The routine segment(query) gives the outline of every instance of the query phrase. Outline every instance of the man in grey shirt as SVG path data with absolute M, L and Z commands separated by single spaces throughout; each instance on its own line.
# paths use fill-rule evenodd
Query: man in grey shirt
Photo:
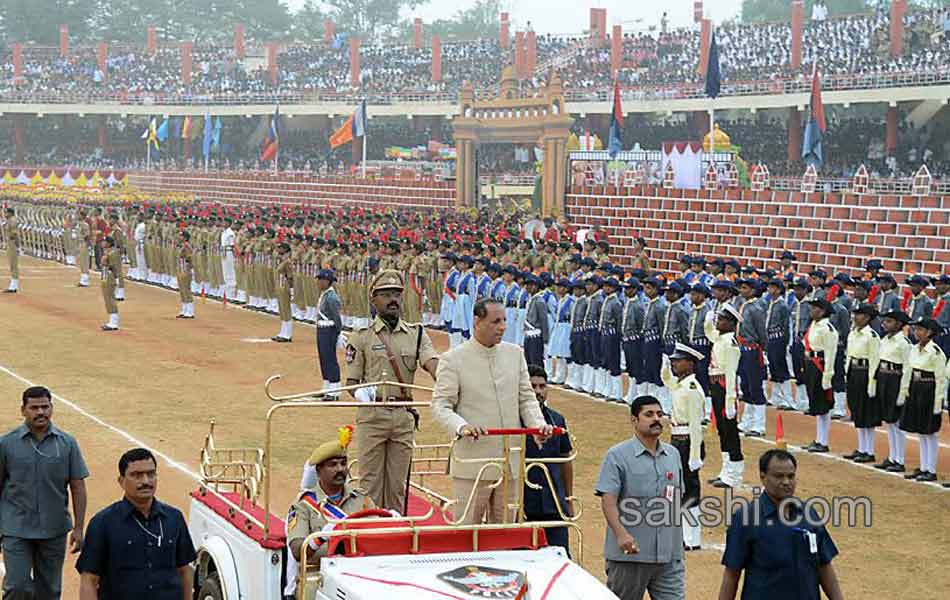
M 71 553 L 77 553 L 82 549 L 86 504 L 85 480 L 88 471 L 76 440 L 52 424 L 52 396 L 46 387 L 36 386 L 25 389 L 22 396 L 22 413 L 25 423 L 0 437 L 0 530 L 5 570 L 3 585 L 3 600 L 52 600 L 60 598 L 63 566 L 68 532 Z M 67 503 L 72 495 L 74 520 L 70 519 Z
M 680 498 L 683 482 L 679 455 L 673 447 L 659 440 L 662 429 L 662 411 L 659 400 L 651 396 L 639 396 L 632 402 L 631 409 L 634 437 L 609 449 L 602 464 L 594 492 L 601 497 L 603 511 L 607 524 L 604 554 L 606 558 L 607 587 L 623 600 L 641 600 L 648 589 L 652 600 L 685 600 L 685 567 L 683 559 L 682 529 L 677 515 L 673 515 L 674 499 Z M 664 509 L 669 517 L 657 526 L 653 513 Z

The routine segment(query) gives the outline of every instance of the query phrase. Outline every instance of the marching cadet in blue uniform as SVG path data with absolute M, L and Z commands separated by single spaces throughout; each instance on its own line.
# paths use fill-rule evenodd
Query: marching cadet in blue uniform
M 765 435 L 766 429 L 765 417 L 766 413 L 766 402 L 763 385 L 768 364 L 768 359 L 765 353 L 768 342 L 766 323 L 766 310 L 761 299 L 756 297 L 757 282 L 753 279 L 743 279 L 737 282 L 741 300 L 738 310 L 742 320 L 737 338 L 741 346 L 741 356 L 739 369 L 742 397 L 745 407 L 738 429 L 750 437 L 761 437 Z
M 458 331 L 458 336 L 449 339 L 457 342 L 451 347 L 471 338 L 473 323 L 473 311 L 476 281 L 473 271 L 474 259 L 468 255 L 459 257 L 458 263 L 462 263 L 461 270 L 456 282 L 456 296 L 454 301 L 453 328 Z
M 621 285 L 615 278 L 609 278 L 604 283 L 604 292 L 605 298 L 599 321 L 598 328 L 603 359 L 600 378 L 603 383 L 601 390 L 602 395 L 610 402 L 623 403 L 621 360 L 621 330 L 623 315 L 623 309 L 620 298 L 617 293 Z
M 589 394 L 597 395 L 601 391 L 597 387 L 599 373 L 603 366 L 603 359 L 598 326 L 605 295 L 601 288 L 604 281 L 598 276 L 594 275 L 586 280 L 588 296 L 587 308 L 584 319 L 588 353 L 588 361 L 585 367 L 585 375 L 582 386 L 582 390 Z
M 317 289 L 320 293 L 317 303 L 317 346 L 320 369 L 323 379 L 323 389 L 332 390 L 340 389 L 341 373 L 336 351 L 340 334 L 342 330 L 342 319 L 341 315 L 342 303 L 333 285 L 336 280 L 335 272 L 326 268 L 317 273 Z M 339 394 L 327 394 L 324 398 L 328 400 L 336 399 Z
M 626 404 L 632 405 L 633 400 L 640 395 L 639 391 L 640 383 L 643 379 L 643 349 L 642 338 L 643 324 L 645 313 L 644 305 L 639 296 L 640 284 L 636 278 L 631 278 L 624 285 L 625 302 L 621 324 L 621 338 L 629 384 L 626 396 Z
M 901 311 L 900 299 L 896 290 L 896 281 L 892 275 L 888 274 L 883 274 L 878 276 L 876 281 L 877 291 L 875 291 L 873 287 L 868 299 L 875 307 L 881 315 L 896 311 Z
M 554 289 L 555 282 L 551 274 L 547 272 L 542 272 L 539 276 L 541 283 L 541 291 L 542 299 L 545 305 L 549 332 L 553 335 L 556 322 L 555 320 L 558 306 L 558 295 Z M 552 360 L 550 352 L 550 337 L 544 348 L 544 362 L 545 372 L 554 373 Z
M 888 458 L 881 463 L 874 465 L 877 469 L 900 473 L 905 472 L 905 458 L 906 434 L 898 427 L 903 410 L 898 403 L 901 390 L 909 387 L 911 372 L 908 363 L 912 345 L 909 339 L 904 333 L 904 328 L 909 324 L 909 317 L 901 311 L 897 310 L 882 315 L 881 322 L 885 332 L 880 341 L 879 366 L 876 375 L 876 392 L 875 399 L 881 411 L 881 416 L 887 430 L 889 451 Z
M 527 306 L 530 299 L 531 295 L 525 287 L 524 283 L 531 272 L 520 272 L 516 277 L 521 280 L 521 292 L 518 298 L 516 317 L 516 322 L 515 343 L 520 346 L 523 346 L 525 331 L 525 320 L 527 312 Z
M 587 311 L 586 282 L 582 280 L 573 282 L 572 287 L 574 302 L 570 312 L 570 354 L 568 358 L 568 375 L 565 385 L 567 389 L 582 390 L 588 357 L 588 351 L 586 343 L 585 316 Z
M 733 282 L 723 279 L 719 279 L 710 286 L 710 289 L 712 297 L 708 302 L 711 311 L 715 314 L 726 304 L 729 304 L 735 293 L 735 288 Z
M 699 283 L 692 287 L 689 294 L 690 302 L 686 332 L 686 344 L 703 355 L 703 359 L 696 363 L 695 374 L 696 378 L 703 390 L 706 399 L 703 416 L 704 420 L 708 420 L 711 408 L 711 398 L 709 394 L 709 360 L 711 352 L 711 344 L 705 332 L 704 323 L 710 310 L 709 299 L 711 292 L 705 284 Z
M 655 277 L 649 277 L 643 281 L 643 287 L 646 300 L 642 333 L 643 369 L 643 378 L 639 383 L 646 388 L 640 390 L 642 394 L 652 396 L 660 399 L 662 382 L 660 375 L 661 360 L 664 350 L 663 327 L 666 320 L 668 305 L 662 294 L 664 286 L 661 280 Z M 670 407 L 663 406 L 664 412 Z
M 489 291 L 489 297 L 501 301 L 504 305 L 507 285 L 502 276 L 502 269 L 500 265 L 496 263 L 491 263 L 487 270 L 487 272 L 492 279 Z
M 910 288 L 910 297 L 904 310 L 911 319 L 912 322 L 917 322 L 926 318 L 932 318 L 934 304 L 932 300 L 926 292 L 930 283 L 928 279 L 920 275 L 915 275 L 907 279 L 907 283 Z M 916 329 L 912 327 L 911 336 L 912 342 L 916 343 L 915 333 Z
M 524 356 L 528 365 L 543 366 L 544 358 L 544 348 L 550 338 L 550 333 L 546 305 L 543 299 L 543 291 L 539 290 L 540 286 L 540 280 L 537 276 L 529 274 L 525 279 L 525 290 L 530 296 L 526 307 L 524 347 Z
M 552 364 L 553 375 L 551 383 L 559 385 L 565 383 L 568 379 L 568 362 L 571 357 L 571 318 L 576 299 L 572 294 L 572 284 L 569 279 L 563 278 L 557 282 L 557 306 L 555 312 L 555 320 L 549 345 Z
M 833 312 L 830 316 L 830 321 L 838 333 L 838 346 L 836 354 L 835 376 L 833 380 L 833 390 L 834 405 L 831 412 L 831 420 L 843 420 L 847 414 L 845 370 L 845 359 L 847 343 L 847 338 L 851 328 L 850 299 L 847 299 L 839 281 L 832 280 L 825 283 L 824 287 L 827 294 L 826 299 L 831 303 Z
M 783 281 L 779 279 L 772 279 L 767 284 L 769 299 L 766 311 L 766 328 L 768 340 L 766 350 L 769 365 L 768 378 L 772 385 L 771 396 L 768 400 L 774 406 L 781 410 L 786 410 L 793 407 L 793 397 L 791 387 L 791 377 L 788 364 L 789 328 L 789 307 L 785 295 L 785 286 Z
M 669 283 L 665 291 L 665 296 L 669 307 L 667 311 L 663 322 L 662 335 L 664 343 L 664 350 L 665 354 L 671 354 L 676 343 L 685 343 L 688 323 L 687 309 L 682 300 L 687 288 L 685 284 L 678 280 Z
M 715 277 L 706 271 L 706 261 L 704 257 L 696 256 L 691 260 L 690 267 L 690 273 L 692 277 L 688 283 L 690 287 L 700 284 L 708 287 L 715 281 Z
M 837 363 L 836 356 L 838 349 L 838 332 L 829 318 L 834 312 L 833 305 L 825 298 L 820 296 L 807 301 L 811 308 L 811 323 L 803 338 L 805 354 L 804 379 L 809 401 L 808 415 L 816 416 L 816 440 L 804 448 L 808 451 L 815 453 L 827 453 L 829 449 L 828 442 L 831 418 L 830 413 L 834 405 L 833 392 L 833 383 Z
M 514 279 L 519 273 L 517 268 L 513 265 L 508 265 L 504 270 L 503 277 L 506 283 L 505 300 L 506 327 L 502 340 L 511 343 L 516 343 L 516 333 L 518 317 L 518 302 L 521 295 L 521 288 Z
M 942 330 L 937 336 L 934 341 L 946 354 L 950 355 L 950 305 L 950 275 L 945 274 L 932 279 L 937 292 L 936 301 L 932 313 L 932 317 L 941 326 Z
M 488 297 L 491 293 L 492 289 L 493 279 L 492 275 L 488 270 L 491 265 L 490 259 L 482 257 L 476 260 L 474 267 L 476 280 L 475 287 L 475 301 Z
M 874 429 L 881 424 L 881 415 L 880 404 L 876 399 L 876 375 L 880 359 L 880 338 L 869 324 L 877 315 L 876 309 L 869 304 L 863 304 L 856 307 L 853 312 L 853 328 L 849 334 L 846 352 L 846 388 L 847 402 L 858 436 L 858 446 L 856 450 L 843 457 L 858 463 L 875 463 Z
M 445 274 L 444 278 L 440 310 L 440 317 L 449 336 L 450 344 L 453 347 L 461 342 L 460 330 L 454 324 L 456 291 L 459 273 L 456 267 L 457 258 L 455 254 L 451 253 L 446 253 L 441 256 L 442 267 Z
M 811 316 L 810 306 L 806 301 L 812 290 L 807 279 L 803 277 L 795 281 L 792 287 L 793 294 L 797 300 L 792 311 L 790 319 L 791 323 L 791 343 L 789 351 L 792 367 L 792 375 L 797 385 L 795 394 L 796 402 L 794 409 L 804 412 L 808 410 L 808 398 L 805 383 L 804 371 L 805 353 L 803 342 L 803 337 L 811 322 Z
M 796 277 L 797 273 L 794 263 L 797 262 L 797 257 L 791 252 L 785 249 L 780 257 L 780 261 L 779 274 L 783 277 L 789 277 L 793 279 Z
M 879 283 L 881 278 L 880 270 L 883 270 L 884 266 L 882 261 L 878 259 L 871 259 L 865 264 L 865 269 L 868 274 L 868 279 L 873 283 Z
M 932 340 L 942 329 L 933 318 L 925 318 L 913 323 L 917 342 L 910 351 L 907 367 L 911 373 L 911 377 L 903 379 L 898 404 L 904 406 L 899 426 L 904 432 L 917 434 L 920 456 L 920 468 L 904 475 L 905 479 L 915 479 L 922 482 L 933 482 L 937 480 L 937 466 L 939 454 L 939 443 L 938 438 L 942 423 L 942 409 L 946 398 L 947 380 L 947 357 Z

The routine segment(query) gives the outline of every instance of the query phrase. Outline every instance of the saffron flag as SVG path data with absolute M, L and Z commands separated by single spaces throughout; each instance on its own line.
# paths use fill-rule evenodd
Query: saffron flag
M 803 137 L 802 159 L 806 164 L 814 165 L 816 169 L 820 168 L 824 161 L 822 146 L 822 139 L 826 129 L 826 124 L 823 105 L 821 97 L 821 89 L 820 80 L 816 61 L 813 65 L 810 104 L 810 114 Z
M 622 140 L 623 114 L 621 106 L 621 97 L 620 93 L 619 82 L 615 81 L 614 88 L 613 106 L 609 129 L 608 152 L 610 158 L 615 158 L 618 153 L 622 150 Z
M 330 138 L 330 142 L 331 150 L 350 142 L 355 138 L 364 136 L 366 132 L 366 124 L 367 118 L 365 101 L 364 99 L 356 110 Z
M 274 115 L 271 117 L 269 125 L 262 147 L 260 158 L 261 162 L 267 162 L 276 158 L 279 148 L 279 106 L 276 106 Z
M 192 128 L 192 116 L 186 116 L 183 121 L 181 133 L 181 139 L 189 139 L 191 134 Z

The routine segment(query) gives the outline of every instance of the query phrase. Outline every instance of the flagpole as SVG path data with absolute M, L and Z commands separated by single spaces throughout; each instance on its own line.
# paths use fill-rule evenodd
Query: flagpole
M 361 176 L 364 180 L 366 177 L 366 171 L 367 149 L 367 133 L 364 127 L 364 133 L 362 139 L 362 155 L 361 172 Z
M 150 165 L 150 158 L 151 140 L 149 139 L 148 138 L 146 143 L 147 149 L 147 161 L 146 170 L 149 171 L 151 170 Z
M 362 161 L 361 165 L 362 177 L 364 180 L 366 177 L 367 143 L 368 131 L 368 121 L 365 108 L 365 97 L 362 103 L 362 113 L 361 118 L 363 122 L 362 156 Z

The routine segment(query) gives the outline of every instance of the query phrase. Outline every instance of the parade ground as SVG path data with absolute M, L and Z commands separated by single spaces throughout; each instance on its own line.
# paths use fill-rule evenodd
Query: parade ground
M 146 446 L 160 454 L 158 497 L 188 513 L 188 493 L 197 487 L 199 455 L 212 418 L 219 447 L 264 446 L 264 416 L 273 403 L 264 395 L 264 381 L 273 374 L 283 375 L 274 392 L 284 394 L 316 389 L 322 383 L 316 366 L 314 328 L 295 323 L 293 344 L 270 343 L 279 326 L 277 318 L 197 298 L 195 321 L 175 319 L 180 305 L 177 293 L 128 281 L 127 300 L 119 305 L 122 330 L 108 333 L 99 330 L 106 317 L 97 280 L 87 289 L 75 287 L 79 274 L 74 268 L 24 257 L 21 261 L 21 293 L 0 296 L 0 394 L 7 400 L 0 422 L 5 431 L 20 424 L 20 395 L 27 385 L 46 385 L 54 394 L 54 423 L 77 438 L 89 467 L 87 521 L 97 511 L 122 496 L 116 481 L 118 456 L 132 446 Z M 798 497 L 868 497 L 872 507 L 872 527 L 829 527 L 840 554 L 834 563 L 846 598 L 941 598 L 946 564 L 938 559 L 950 546 L 950 489 L 916 482 L 838 458 L 855 447 L 857 435 L 849 423 L 833 422 L 830 443 L 833 455 L 798 453 Z M 549 393 L 549 403 L 566 417 L 579 451 L 574 490 L 583 507 L 584 567 L 602 579 L 604 522 L 593 488 L 601 459 L 608 448 L 632 435 L 627 409 L 557 388 Z M 335 436 L 338 427 L 355 421 L 355 410 L 323 408 L 304 413 L 286 413 L 277 421 L 273 454 L 274 514 L 284 515 L 299 483 L 301 467 L 315 445 Z M 715 598 L 720 583 L 724 527 L 703 530 L 703 550 L 687 555 L 687 594 L 690 599 Z M 758 481 L 757 461 L 761 453 L 774 445 L 775 411 L 769 410 L 767 439 L 744 439 L 746 486 L 739 493 L 749 497 Z M 799 413 L 783 413 L 785 436 L 792 451 L 814 440 L 814 420 Z M 724 495 L 704 482 L 719 473 L 719 443 L 711 425 L 706 432 L 706 462 L 702 470 L 703 496 Z M 447 436 L 424 410 L 418 442 L 446 442 Z M 941 430 L 938 473 L 950 480 L 950 424 Z M 74 558 L 66 558 L 64 598 L 78 598 L 78 580 Z M 908 471 L 918 465 L 917 441 L 909 436 L 906 455 Z M 875 439 L 878 459 L 886 456 L 886 435 L 882 428 Z M 447 349 L 447 337 L 435 331 L 432 338 L 438 350 Z M 431 379 L 420 370 L 416 383 L 431 386 Z M 3 265 L 0 281 L 10 276 Z

